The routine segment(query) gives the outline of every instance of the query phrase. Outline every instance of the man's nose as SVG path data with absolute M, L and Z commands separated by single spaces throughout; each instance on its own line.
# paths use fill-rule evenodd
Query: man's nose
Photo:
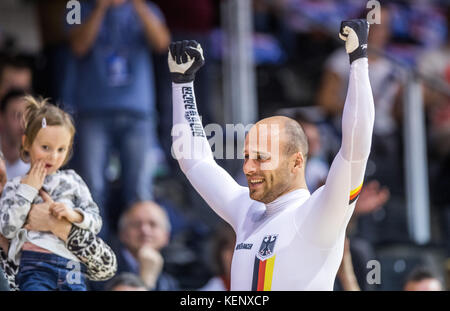
M 145 223 L 140 226 L 140 231 L 144 234 L 146 235 L 151 234 L 152 230 L 152 228 L 149 224 L 145 224 Z
M 256 161 L 252 159 L 249 159 L 244 162 L 243 171 L 245 175 L 250 175 L 254 174 L 257 170 Z

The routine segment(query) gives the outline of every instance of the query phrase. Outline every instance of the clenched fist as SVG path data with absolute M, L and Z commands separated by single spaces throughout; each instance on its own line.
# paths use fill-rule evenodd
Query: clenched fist
M 194 81 L 195 75 L 199 68 L 203 66 L 205 61 L 203 55 L 203 51 L 199 43 L 194 40 L 185 40 L 171 43 L 169 48 L 168 59 L 168 63 L 171 74 L 172 80 L 175 83 L 186 83 Z

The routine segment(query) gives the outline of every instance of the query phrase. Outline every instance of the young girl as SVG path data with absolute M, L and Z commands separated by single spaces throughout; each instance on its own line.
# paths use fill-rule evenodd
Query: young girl
M 100 231 L 102 222 L 97 205 L 93 201 L 90 193 L 85 183 L 73 170 L 58 170 L 67 163 L 71 155 L 75 128 L 69 115 L 57 107 L 44 100 L 38 101 L 28 95 L 25 119 L 25 129 L 21 149 L 21 159 L 32 164 L 27 175 L 14 178 L 5 185 L 0 204 L 0 232 L 7 238 L 11 240 L 8 256 L 14 263 L 19 265 L 19 271 L 17 277 L 18 285 L 21 290 L 86 290 L 85 277 L 86 268 L 79 261 L 65 246 L 63 241 L 51 233 L 30 231 L 26 229 L 26 220 L 32 204 L 43 203 L 43 192 L 47 193 L 55 201 L 50 206 L 49 210 L 52 214 L 60 219 L 64 218 L 78 227 L 91 231 L 96 234 Z

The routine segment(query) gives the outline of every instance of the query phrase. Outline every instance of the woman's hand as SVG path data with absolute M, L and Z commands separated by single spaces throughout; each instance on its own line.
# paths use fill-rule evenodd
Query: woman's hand
M 26 223 L 24 228 L 28 230 L 45 232 L 52 231 L 52 225 L 56 219 L 51 213 L 50 206 L 55 203 L 48 194 L 41 190 L 40 192 L 41 196 L 44 200 L 44 203 L 37 204 L 33 204 L 29 212 Z
M 32 207 L 29 212 L 26 224 L 24 228 L 28 230 L 46 232 L 51 232 L 58 237 L 64 241 L 66 241 L 71 228 L 72 224 L 65 219 L 58 220 L 56 217 L 51 214 L 51 205 L 55 203 L 51 198 L 45 191 L 41 190 L 40 193 L 41 197 L 44 199 L 44 203 L 32 205 Z

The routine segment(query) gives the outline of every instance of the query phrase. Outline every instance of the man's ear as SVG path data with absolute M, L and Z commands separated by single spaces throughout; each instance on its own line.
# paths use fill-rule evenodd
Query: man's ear
M 294 169 L 300 169 L 304 168 L 304 158 L 303 153 L 299 151 L 300 152 L 295 153 L 295 157 L 294 161 L 295 161 L 294 165 Z
M 165 237 L 165 239 L 164 243 L 163 248 L 168 246 L 170 242 L 170 233 L 169 231 Z

